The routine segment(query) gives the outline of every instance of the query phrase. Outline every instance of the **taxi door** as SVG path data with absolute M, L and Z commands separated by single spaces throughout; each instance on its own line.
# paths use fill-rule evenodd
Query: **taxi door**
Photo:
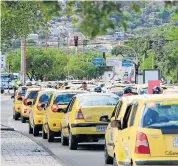
M 134 122 L 138 106 L 138 103 L 136 102 L 131 104 L 127 107 L 127 110 L 124 116 L 122 126 L 123 127 L 122 132 L 122 136 L 121 134 L 122 139 L 123 151 L 123 156 L 122 161 L 125 165 L 130 164 L 131 160 L 131 156 L 133 151 L 134 151 L 133 146 L 134 146 L 134 142 L 131 142 L 135 139 L 132 139 L 135 135 Z
M 109 134 L 106 134 L 107 138 L 106 137 L 107 141 L 107 146 L 106 144 L 108 154 L 110 155 L 108 156 L 114 156 L 113 145 L 114 145 L 113 140 L 114 133 L 118 130 L 116 128 L 112 128 L 111 125 L 111 124 L 110 122 L 107 129 L 107 133 Z M 115 111 L 114 109 L 112 116 L 111 114 L 111 118 L 110 121 L 113 122 L 111 121 L 116 120 L 120 112 L 122 105 L 122 101 L 119 101 L 115 108 Z
M 68 137 L 69 135 L 68 127 L 69 125 L 69 121 L 71 120 L 72 116 L 71 116 L 74 103 L 76 99 L 75 97 L 73 98 L 72 99 L 66 109 L 66 113 L 64 115 L 64 119 L 61 120 L 62 125 L 63 135 Z

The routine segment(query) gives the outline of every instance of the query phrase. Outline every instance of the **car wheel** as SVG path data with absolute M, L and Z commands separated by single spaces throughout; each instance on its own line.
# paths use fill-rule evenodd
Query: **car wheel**
M 34 123 L 33 128 L 33 135 L 35 136 L 39 136 L 39 129 L 38 128 Z
M 48 128 L 48 132 L 47 136 L 48 142 L 54 142 L 54 132 L 49 129 Z
M 108 155 L 108 153 L 107 148 L 105 143 L 104 155 L 105 159 L 105 164 L 113 164 L 113 158 Z
M 65 137 L 64 136 L 61 131 L 61 143 L 63 146 L 68 145 L 69 142 L 67 138 Z
M 45 133 L 44 126 L 42 126 L 42 137 L 43 139 L 47 139 L 47 134 Z
M 18 120 L 19 119 L 19 115 L 15 112 L 14 116 L 14 120 Z
M 73 133 L 69 132 L 70 133 L 69 136 L 69 149 L 72 150 L 77 150 L 78 143 L 76 137 L 71 134 Z
M 4 90 L 1 90 L 1 94 L 5 93 L 4 92 Z
M 32 128 L 29 120 L 29 134 L 33 134 L 33 128 Z
M 21 115 L 21 121 L 22 123 L 26 123 L 26 118 L 25 117 Z
M 117 161 L 115 156 L 114 155 L 113 162 L 113 166 L 118 166 Z

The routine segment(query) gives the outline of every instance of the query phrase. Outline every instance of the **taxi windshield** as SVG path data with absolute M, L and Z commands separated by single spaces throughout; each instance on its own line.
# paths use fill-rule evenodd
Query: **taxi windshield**
M 175 127 L 175 125 L 178 129 L 178 101 L 161 101 L 159 102 L 152 102 L 148 103 L 144 106 L 142 114 L 141 125 L 142 127 L 151 128 L 159 128 L 157 129 L 166 128 L 164 127 L 168 128 Z
M 70 101 L 74 95 L 77 95 L 73 93 L 74 94 L 68 94 L 70 93 L 66 94 L 63 94 L 57 95 L 54 101 L 54 104 L 63 105 L 67 105 Z
M 80 101 L 80 106 L 99 106 L 112 105 L 116 105 L 117 101 L 118 101 L 119 97 L 107 96 L 103 96 L 105 95 L 101 96 L 90 95 L 88 96 L 83 96 L 79 99 Z

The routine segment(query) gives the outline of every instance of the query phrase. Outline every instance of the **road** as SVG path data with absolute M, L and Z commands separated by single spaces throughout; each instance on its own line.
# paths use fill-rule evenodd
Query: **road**
M 60 143 L 60 138 L 57 138 L 54 143 L 48 143 L 47 140 L 43 140 L 41 136 L 37 137 L 32 137 L 49 149 L 60 159 L 61 159 L 65 166 L 106 166 L 104 163 L 104 155 L 103 148 L 104 150 L 103 142 L 92 144 L 81 144 L 78 149 L 79 150 L 73 151 L 69 150 L 67 146 L 62 146 Z M 22 124 L 20 120 L 16 121 L 12 119 L 12 99 L 10 99 L 10 96 L 1 96 L 1 124 L 11 127 L 12 127 L 16 130 L 19 131 L 28 136 L 32 136 L 28 134 L 28 122 L 24 124 Z

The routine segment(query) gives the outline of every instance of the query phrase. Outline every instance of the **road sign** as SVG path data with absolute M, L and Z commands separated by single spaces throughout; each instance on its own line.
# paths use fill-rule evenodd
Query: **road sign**
M 92 64 L 95 66 L 103 66 L 104 65 L 103 58 L 101 57 L 93 57 L 92 60 Z
M 106 66 L 111 66 L 120 67 L 121 69 L 122 62 L 120 58 L 116 57 L 109 57 L 107 58 L 106 59 Z
M 123 58 L 122 61 L 122 67 L 131 67 L 135 64 L 133 62 L 134 58 L 130 57 L 126 58 Z

